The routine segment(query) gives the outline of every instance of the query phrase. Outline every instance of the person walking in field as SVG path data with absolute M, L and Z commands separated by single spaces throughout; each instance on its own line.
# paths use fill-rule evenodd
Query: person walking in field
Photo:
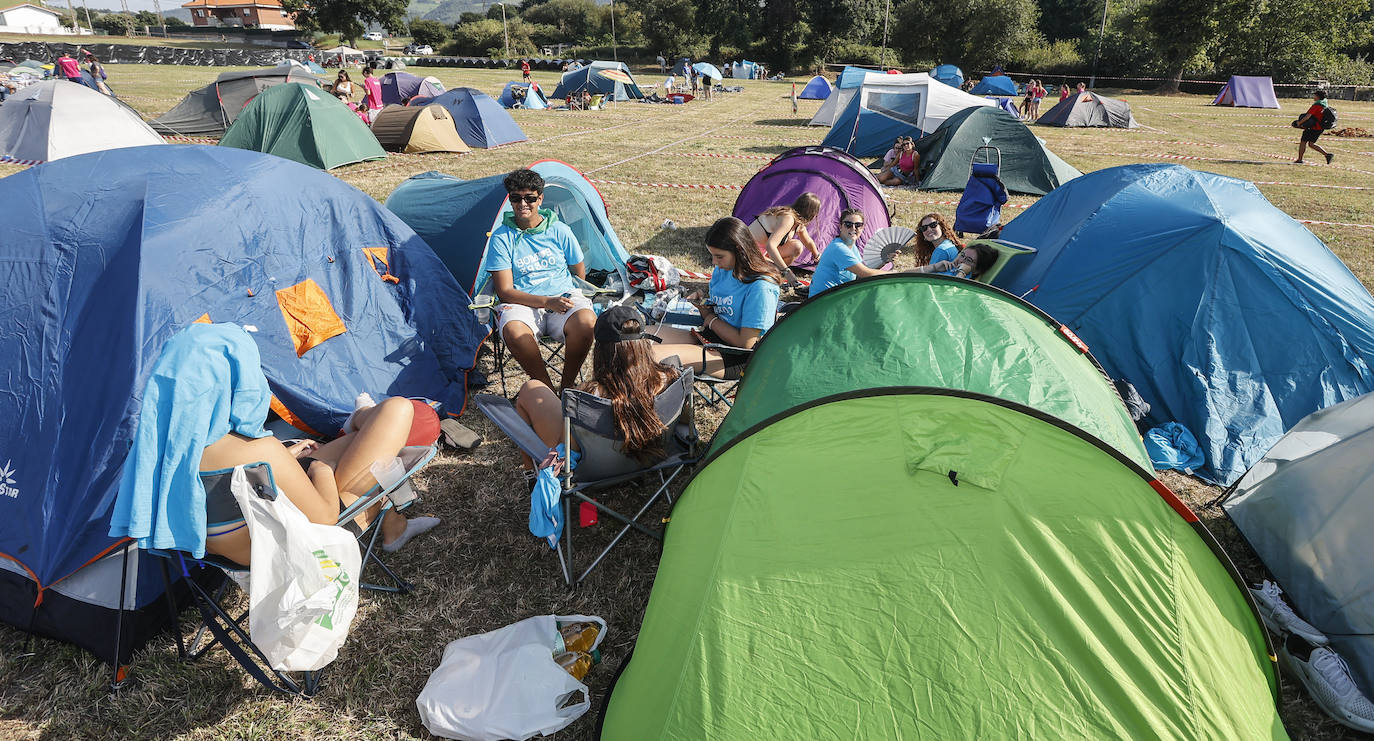
M 1326 90 L 1319 89 L 1313 92 L 1314 102 L 1305 113 L 1293 122 L 1293 126 L 1302 129 L 1297 158 L 1294 163 L 1304 164 L 1304 157 L 1306 150 L 1309 146 L 1324 156 L 1327 164 L 1332 163 L 1333 153 L 1327 151 L 1317 144 L 1318 138 L 1328 126 L 1328 115 L 1329 105 L 1326 99 Z
M 520 67 L 522 72 L 523 82 L 529 83 L 531 79 L 531 68 L 528 59 L 522 59 Z

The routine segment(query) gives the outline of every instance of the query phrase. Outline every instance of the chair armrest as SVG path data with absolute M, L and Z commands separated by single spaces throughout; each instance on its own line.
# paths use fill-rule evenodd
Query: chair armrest
M 506 398 L 488 394 L 479 394 L 472 397 L 472 401 L 479 411 L 490 420 L 517 445 L 520 450 L 537 461 L 545 457 L 550 449 L 524 419 L 520 417 L 512 402 Z

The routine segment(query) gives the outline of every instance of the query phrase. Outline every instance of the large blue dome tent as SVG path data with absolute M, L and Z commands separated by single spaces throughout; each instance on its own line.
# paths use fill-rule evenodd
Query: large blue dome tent
M 958 88 L 962 87 L 965 81 L 965 77 L 963 72 L 958 66 L 951 64 L 943 64 L 935 67 L 929 73 L 931 77 L 947 85 Z
M 7 379 L 0 400 L 0 448 L 6 484 L 17 496 L 0 496 L 0 621 L 80 645 L 112 662 L 125 541 L 107 536 L 111 509 L 139 415 L 144 386 L 165 341 L 192 322 L 233 322 L 251 330 L 273 395 L 272 408 L 301 429 L 329 435 L 339 430 L 360 393 L 429 397 L 454 414 L 464 407 L 467 376 L 485 332 L 466 308 L 470 300 L 415 233 L 370 197 L 326 173 L 277 157 L 238 149 L 189 145 L 158 145 L 73 156 L 0 179 L 0 198 L 13 207 L 0 250 L 5 289 L 0 294 L 0 377 Z M 133 552 L 121 664 L 166 618 L 155 559 L 141 562 Z
M 1200 477 L 1226 486 L 1236 480 L 1292 426 L 1312 412 L 1374 390 L 1374 298 L 1344 264 L 1311 232 L 1268 202 L 1251 182 L 1165 164 L 1140 164 L 1098 170 L 1061 185 L 1007 225 L 1002 237 L 1037 248 L 1035 257 L 1009 263 L 994 284 L 1033 303 L 1079 334 L 1112 377 L 1129 380 L 1152 406 L 1149 423 L 1180 422 L 1198 438 L 1207 459 Z
M 1019 93 L 1017 85 L 1008 75 L 988 75 L 981 79 L 969 92 L 974 95 L 1011 96 L 1015 96 Z
M 831 96 L 832 90 L 831 84 L 824 76 L 816 75 L 810 79 L 798 94 L 798 99 L 819 100 L 823 100 Z
M 488 236 L 511 211 L 503 183 L 506 173 L 470 180 L 436 172 L 427 172 L 407 178 L 388 198 L 385 205 L 418 233 L 440 258 L 464 290 L 473 295 L 481 293 L 487 281 L 487 274 L 483 269 Z M 528 167 L 546 180 L 543 207 L 552 209 L 573 231 L 583 251 L 587 270 L 613 272 L 625 277 L 625 264 L 630 256 L 613 229 L 601 193 L 578 170 L 558 160 L 541 160 Z
M 524 141 L 528 138 L 501 104 L 484 93 L 473 88 L 460 87 L 448 90 L 432 98 L 415 97 L 408 105 L 416 106 L 435 104 L 443 106 L 451 115 L 458 133 L 465 143 L 474 148 L 493 148 L 507 144 Z

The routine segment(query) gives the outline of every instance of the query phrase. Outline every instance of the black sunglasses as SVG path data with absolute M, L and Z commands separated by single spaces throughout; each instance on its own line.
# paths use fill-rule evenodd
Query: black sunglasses
M 857 222 L 853 221 L 841 221 L 840 223 L 844 226 L 856 229 L 862 228 L 864 226 L 864 222 L 860 221 Z
M 924 224 L 919 227 L 921 231 L 928 231 L 934 229 L 938 230 L 940 226 L 938 222 L 932 222 L 930 223 Z
M 522 195 L 518 194 L 508 194 L 512 204 L 518 201 L 522 201 L 527 204 L 533 204 L 539 200 L 542 196 L 542 194 L 526 194 Z

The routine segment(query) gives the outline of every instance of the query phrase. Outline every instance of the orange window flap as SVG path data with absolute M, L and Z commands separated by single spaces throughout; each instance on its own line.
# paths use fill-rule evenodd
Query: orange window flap
M 389 269 L 388 247 L 363 247 L 362 250 L 372 261 L 375 270 L 378 264 L 384 269 Z M 383 270 L 378 271 L 383 273 Z
M 278 415 L 283 420 L 295 428 L 318 438 L 325 437 L 312 428 L 291 411 L 274 394 L 270 398 L 270 409 Z
M 212 321 L 208 313 L 205 313 L 191 323 L 210 324 L 213 322 Z
M 276 291 L 277 300 L 298 357 L 302 356 L 309 350 L 331 338 L 347 332 L 345 325 L 335 312 L 328 298 L 320 287 L 310 278 L 301 283 Z

